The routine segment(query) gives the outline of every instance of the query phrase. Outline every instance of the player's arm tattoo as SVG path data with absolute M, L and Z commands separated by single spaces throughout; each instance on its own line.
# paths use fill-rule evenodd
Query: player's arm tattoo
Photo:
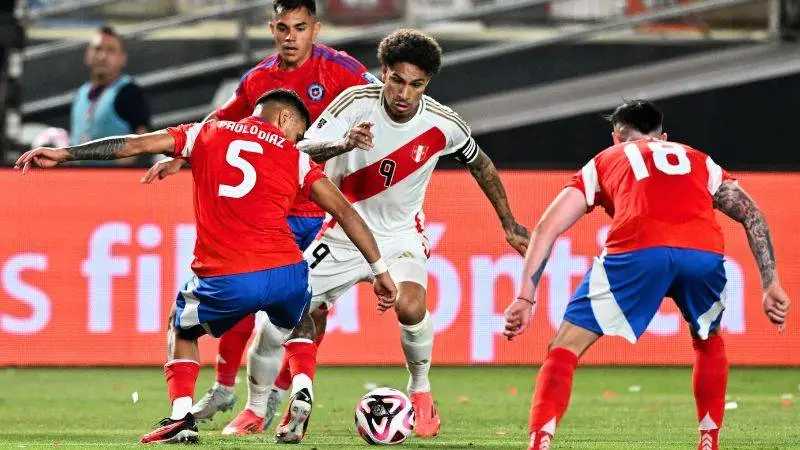
M 538 286 L 550 256 L 551 249 L 548 249 L 548 251 L 539 265 L 530 277 L 531 284 L 529 292 L 527 292 L 527 298 L 521 297 L 518 297 L 530 303 L 535 304 L 535 297 Z
M 88 142 L 84 144 L 64 148 L 69 155 L 68 160 L 110 160 L 118 158 L 118 154 L 125 146 L 128 138 L 122 137 L 112 137 Z
M 323 163 L 337 156 L 349 151 L 344 144 L 344 141 L 339 140 L 304 139 L 297 144 L 297 149 L 307 154 L 317 163 Z
M 550 250 L 543 260 L 539 266 L 532 275 L 531 279 L 533 286 L 534 293 L 532 293 L 532 297 L 535 292 L 547 263 L 550 255 Z
M 505 230 L 509 231 L 513 231 L 518 234 L 527 235 L 527 230 L 516 222 L 510 208 L 505 190 L 496 168 L 491 160 L 483 151 L 479 149 L 479 153 L 475 160 L 468 164 L 468 168 L 482 190 L 493 206 Z
M 760 272 L 762 283 L 762 288 L 768 287 L 776 278 L 776 267 L 773 244 L 771 239 L 770 232 L 763 214 L 748 194 L 735 183 L 729 181 L 723 183 L 717 191 L 714 197 L 714 207 L 744 226 L 747 235 L 750 248 L 753 254 Z

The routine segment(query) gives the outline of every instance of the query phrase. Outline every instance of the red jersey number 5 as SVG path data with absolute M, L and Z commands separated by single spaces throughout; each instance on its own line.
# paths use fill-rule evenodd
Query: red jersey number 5
M 255 142 L 242 140 L 234 140 L 228 147 L 226 154 L 226 162 L 230 165 L 240 170 L 243 174 L 243 178 L 242 182 L 235 186 L 220 184 L 218 191 L 218 195 L 222 197 L 241 198 L 251 191 L 254 187 L 256 182 L 256 172 L 253 166 L 239 155 L 241 151 L 263 154 L 263 149 L 261 145 Z

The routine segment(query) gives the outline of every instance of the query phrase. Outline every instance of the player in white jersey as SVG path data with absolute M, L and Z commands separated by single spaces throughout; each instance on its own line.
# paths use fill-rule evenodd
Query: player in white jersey
M 521 254 L 525 253 L 530 234 L 514 218 L 496 168 L 475 142 L 466 123 L 454 112 L 423 93 L 441 64 L 441 49 L 434 39 L 418 31 L 405 29 L 397 31 L 383 39 L 379 47 L 384 85 L 364 85 L 347 89 L 334 100 L 308 130 L 298 147 L 318 162 L 326 161 L 325 172 L 351 202 L 374 234 L 398 288 L 396 308 L 401 330 L 401 342 L 410 375 L 408 389 L 415 411 L 415 431 L 420 436 L 435 436 L 440 428 L 439 414 L 434 406 L 428 375 L 431 363 L 434 329 L 425 304 L 427 280 L 426 262 L 429 255 L 422 208 L 425 192 L 438 158 L 450 155 L 467 166 L 495 209 L 503 227 L 507 241 Z M 373 279 L 370 267 L 335 221 L 328 220 L 316 242 L 312 243 L 304 254 L 311 267 L 310 283 L 313 294 L 311 309 L 326 308 L 354 284 Z M 297 442 L 303 438 L 313 399 L 293 399 L 277 431 L 277 442 Z M 248 368 L 249 382 L 258 384 L 277 375 L 277 364 L 267 364 L 272 355 L 258 345 L 260 336 L 271 332 L 266 324 L 251 349 L 263 362 Z M 316 354 L 315 332 L 312 320 L 304 320 L 300 327 L 306 327 L 308 340 L 287 345 L 284 363 L 292 364 L 293 354 Z M 313 379 L 314 367 L 305 368 L 305 375 Z M 257 404 L 267 404 L 267 399 L 256 400 Z

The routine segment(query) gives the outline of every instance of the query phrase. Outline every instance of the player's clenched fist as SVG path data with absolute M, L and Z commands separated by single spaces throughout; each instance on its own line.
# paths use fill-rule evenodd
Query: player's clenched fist
M 764 290 L 763 297 L 763 307 L 766 315 L 773 324 L 778 325 L 779 331 L 783 331 L 785 327 L 785 322 L 791 303 L 790 299 L 786 293 L 777 282 L 773 282 Z
M 377 275 L 373 283 L 374 292 L 379 300 L 377 309 L 382 313 L 391 308 L 395 305 L 397 294 L 397 289 L 391 277 L 388 272 L 384 272 L 383 274 Z
M 373 140 L 374 137 L 371 131 L 371 129 L 374 124 L 369 122 L 359 122 L 350 130 L 345 138 L 345 148 L 349 151 L 355 148 L 358 148 L 366 150 L 372 149 L 374 145 Z
M 521 334 L 527 327 L 529 325 L 532 313 L 533 302 L 521 298 L 517 298 L 512 303 L 504 312 L 505 325 L 503 334 L 505 335 L 508 340 L 513 340 L 513 338 Z
M 27 152 L 19 157 L 15 164 L 14 169 L 18 169 L 22 168 L 23 173 L 26 173 L 29 169 L 31 165 L 37 166 L 43 168 L 51 168 L 62 162 L 67 161 L 69 154 L 66 150 L 46 147 L 41 147 Z

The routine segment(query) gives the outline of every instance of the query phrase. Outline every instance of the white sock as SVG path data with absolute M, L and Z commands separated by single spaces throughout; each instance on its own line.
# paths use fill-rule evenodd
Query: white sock
M 433 345 L 434 330 L 432 321 L 430 319 L 429 314 L 427 310 L 422 321 L 414 325 L 407 325 L 400 324 L 401 332 L 401 342 L 407 364 L 407 368 L 410 374 L 408 386 L 408 391 L 410 395 L 416 392 L 428 392 L 431 390 L 428 375 L 430 369 Z
M 234 392 L 234 387 L 232 386 L 228 386 L 215 382 L 213 386 L 212 385 L 212 390 L 219 391 L 220 391 L 227 395 L 232 395 Z
M 264 418 L 266 414 L 268 396 L 280 369 L 284 352 L 282 344 L 285 330 L 280 330 L 266 320 L 248 352 L 248 365 L 247 369 L 248 379 L 248 402 L 246 408 L 251 410 L 259 417 Z
M 182 419 L 189 413 L 192 406 L 193 402 L 191 397 L 186 396 L 175 399 L 172 404 L 172 413 L 170 417 L 173 420 L 178 420 Z
M 299 391 L 304 388 L 307 389 L 313 401 L 314 394 L 313 393 L 313 384 L 311 379 L 305 373 L 300 373 L 293 377 L 292 382 L 292 397 Z

